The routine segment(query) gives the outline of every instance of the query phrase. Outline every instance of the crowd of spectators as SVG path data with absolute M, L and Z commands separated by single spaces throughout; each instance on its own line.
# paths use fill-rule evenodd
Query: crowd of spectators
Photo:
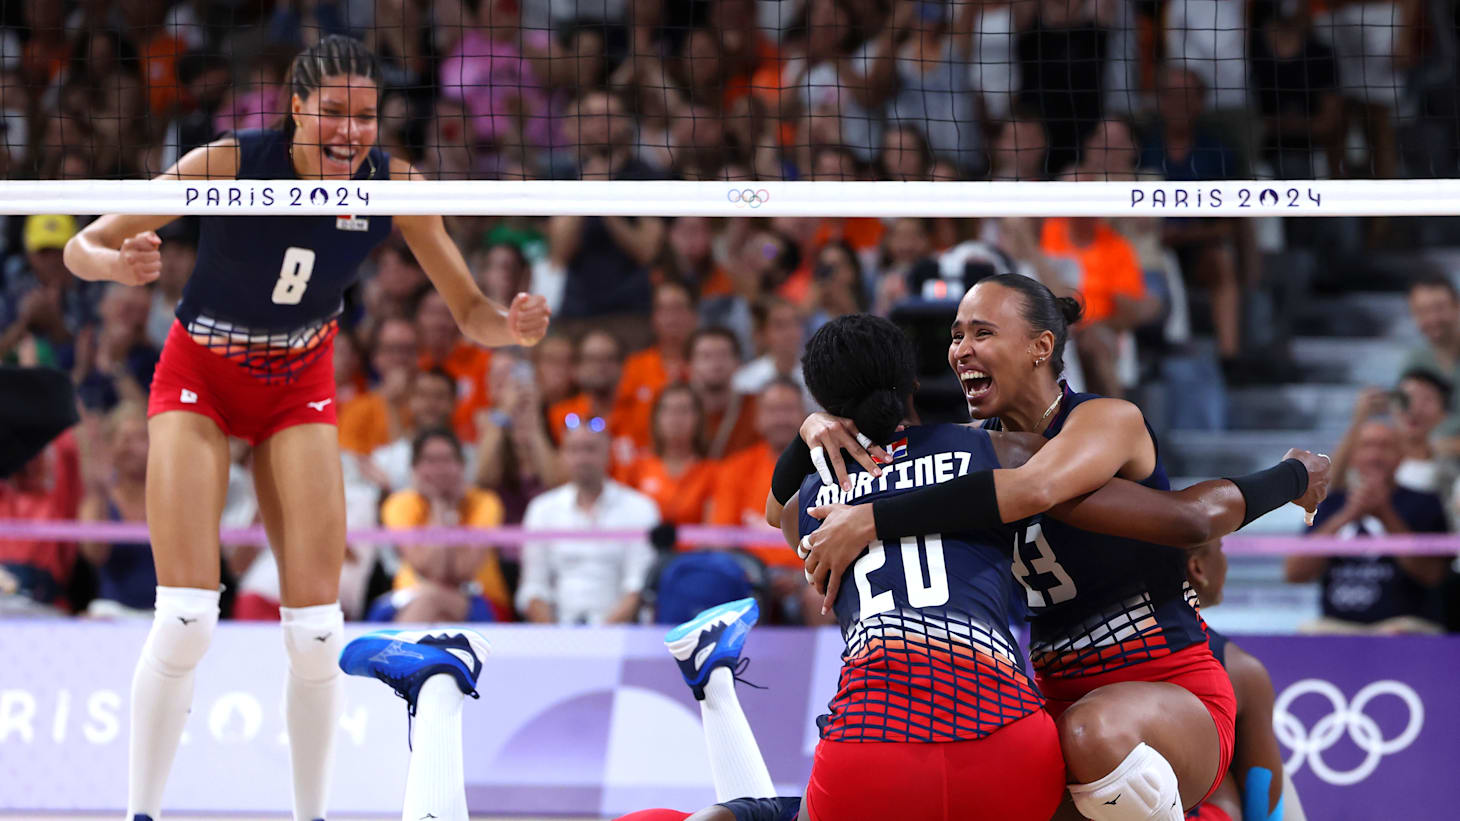
M 147 177 L 227 129 L 269 127 L 286 108 L 286 70 L 293 53 L 325 33 L 354 34 L 373 48 L 384 64 L 380 143 L 436 179 L 933 180 L 1215 180 L 1246 177 L 1456 176 L 1455 90 L 1455 21 L 1441 4 L 1219 0 L 782 0 L 610 0 L 592 3 L 539 0 L 124 0 L 30 0 L 0 9 L 0 177 L 13 178 Z M 556 331 L 532 351 L 481 351 L 465 341 L 403 241 L 389 240 L 366 265 L 342 315 L 334 362 L 350 524 L 626 529 L 701 523 L 740 525 L 758 519 L 772 460 L 812 404 L 798 372 L 802 340 L 832 316 L 956 297 L 984 273 L 1011 269 L 1085 301 L 1087 317 L 1073 334 L 1072 381 L 1111 396 L 1136 389 L 1160 358 L 1209 328 L 1219 372 L 1230 382 L 1261 374 L 1244 348 L 1243 304 L 1261 281 L 1262 260 L 1251 221 L 1153 218 L 987 219 L 544 217 L 447 220 L 484 291 L 502 303 L 524 289 L 549 295 Z M 140 522 L 146 431 L 141 419 L 152 369 L 196 255 L 196 227 L 185 219 L 164 232 L 162 278 L 148 290 L 85 284 L 65 271 L 60 250 L 79 227 L 73 216 L 5 217 L 0 240 L 0 359 L 71 372 L 84 408 L 83 422 L 0 492 L 0 516 Z M 783 621 L 817 621 L 788 551 L 767 544 L 683 568 L 668 528 L 649 541 L 530 541 L 519 555 L 441 547 L 352 545 L 342 590 L 352 617 L 521 619 L 595 623 L 674 615 L 691 606 L 681 590 L 765 590 Z M 0 542 L 0 588 L 42 608 L 122 613 L 147 607 L 150 564 L 124 545 Z M 223 557 L 236 616 L 268 617 L 278 610 L 272 558 L 264 546 L 230 546 Z M 245 448 L 239 447 L 227 523 L 254 522 Z M 1456 367 L 1452 349 L 1436 341 L 1444 393 Z M 1211 307 L 1187 323 L 1187 282 Z M 1337 529 L 1374 515 L 1372 505 L 1328 520 Z M 1382 245 L 1387 224 L 1373 220 L 1369 240 Z M 1415 433 L 1400 431 L 1407 453 L 1419 452 Z

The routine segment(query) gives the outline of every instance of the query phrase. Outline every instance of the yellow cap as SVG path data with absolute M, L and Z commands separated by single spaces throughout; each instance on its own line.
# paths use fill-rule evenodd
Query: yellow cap
M 27 252 L 49 249 L 62 249 L 69 239 L 77 233 L 76 219 L 70 215 L 52 215 L 35 215 L 27 217 L 23 231 L 23 243 Z

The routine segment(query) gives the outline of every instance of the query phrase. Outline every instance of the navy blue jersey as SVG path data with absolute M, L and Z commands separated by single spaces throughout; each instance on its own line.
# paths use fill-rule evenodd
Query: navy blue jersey
M 1433 592 L 1406 573 L 1393 556 L 1350 556 L 1328 558 L 1321 580 L 1321 604 L 1323 617 L 1359 623 L 1373 623 L 1392 618 L 1406 616 L 1438 620 Z M 1401 520 L 1413 533 L 1440 533 L 1448 529 L 1443 502 L 1435 494 L 1395 486 L 1391 498 L 1391 504 Z M 1342 527 L 1335 535 L 1342 538 L 1360 538 L 1386 535 L 1385 527 L 1375 516 L 1364 516 Z M 1331 493 L 1317 509 L 1312 530 L 1318 528 L 1345 508 L 1348 492 L 1339 490 Z
M 265 343 L 281 348 L 309 346 L 308 340 L 340 312 L 344 291 L 356 280 L 359 263 L 392 231 L 390 216 L 202 216 L 196 263 L 177 308 L 177 316 L 194 334 L 231 336 L 235 341 Z M 290 157 L 290 139 L 280 130 L 244 130 L 236 134 L 239 147 L 238 179 L 298 179 Z M 378 147 L 373 147 L 354 179 L 389 179 L 389 157 Z M 332 190 L 330 181 L 301 181 L 305 197 L 315 189 Z
M 1186 581 L 1186 553 L 1180 549 L 1082 530 L 1047 517 L 1023 527 L 1013 561 L 1014 575 L 1026 589 L 1031 616 L 1030 658 L 1038 674 L 1045 676 L 1070 677 L 1102 673 L 1162 657 L 1205 640 L 1204 626 L 1196 609 L 1196 596 Z M 1062 384 L 1064 395 L 1059 412 L 1043 436 L 1054 438 L 1074 408 L 1098 395 L 1074 392 Z M 1159 490 L 1170 490 L 1157 445 L 1156 468 L 1141 484 Z M 989 420 L 984 427 L 1001 430 L 999 420 Z
M 1214 656 L 1221 665 L 1226 668 L 1225 652 L 1229 639 L 1224 635 L 1208 626 L 1206 632 L 1210 648 Z
M 1037 710 L 1043 701 L 1021 667 L 1016 641 L 1009 630 L 1009 605 L 1015 589 L 1009 570 L 1014 531 L 1002 525 L 982 531 L 908 537 L 891 546 L 875 540 L 844 576 L 834 607 L 846 645 L 838 691 L 819 723 L 823 739 L 842 741 L 936 742 L 978 739 Z M 908 429 L 886 448 L 893 459 L 878 479 L 852 464 L 853 490 L 844 494 L 838 486 L 823 486 L 815 473 L 804 481 L 799 492 L 799 531 L 805 535 L 821 524 L 805 512 L 809 507 L 834 503 L 865 504 L 999 465 L 987 432 L 966 426 L 939 425 Z

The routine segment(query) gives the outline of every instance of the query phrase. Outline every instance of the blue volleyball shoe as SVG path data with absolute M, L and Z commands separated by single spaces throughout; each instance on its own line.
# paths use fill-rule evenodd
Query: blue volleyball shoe
M 490 652 L 490 644 L 473 630 L 453 628 L 427 631 L 378 630 L 359 637 L 348 643 L 340 654 L 339 665 L 342 671 L 351 675 L 376 678 L 384 682 L 408 703 L 410 712 L 414 714 L 419 691 L 427 679 L 438 674 L 450 674 L 464 694 L 478 698 L 476 686 L 485 660 Z
M 676 627 L 666 635 L 665 643 L 670 653 L 678 663 L 681 674 L 697 700 L 705 700 L 704 687 L 713 669 L 723 666 L 735 671 L 740 663 L 740 653 L 751 628 L 758 619 L 758 604 L 754 598 L 744 598 L 705 610 L 689 621 Z

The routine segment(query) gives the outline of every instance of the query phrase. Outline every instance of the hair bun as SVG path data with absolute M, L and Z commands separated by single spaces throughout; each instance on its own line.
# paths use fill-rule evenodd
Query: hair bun
M 1057 297 L 1055 301 L 1063 318 L 1068 326 L 1072 326 L 1078 323 L 1084 315 L 1084 308 L 1080 302 L 1074 297 L 1064 296 L 1066 297 Z
M 859 431 L 877 444 L 884 444 L 889 441 L 904 417 L 904 409 L 896 392 L 890 389 L 881 389 L 867 393 L 852 409 L 851 418 Z

